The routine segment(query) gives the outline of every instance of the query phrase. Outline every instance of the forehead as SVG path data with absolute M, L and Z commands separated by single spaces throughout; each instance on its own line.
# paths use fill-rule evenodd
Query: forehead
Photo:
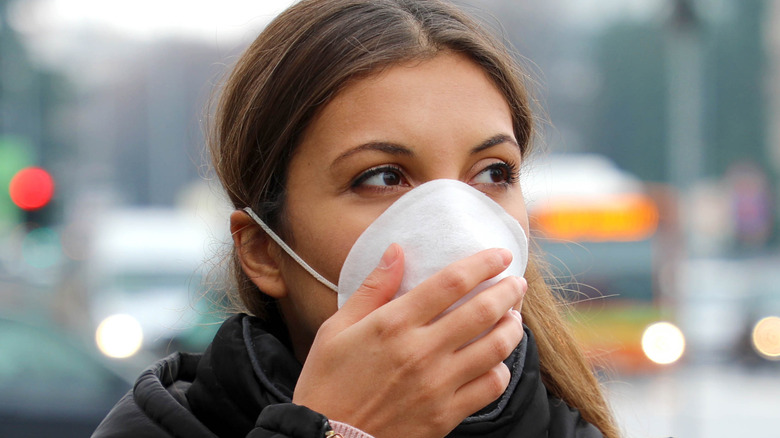
M 320 142 L 327 138 L 337 138 L 340 144 L 353 144 L 366 141 L 387 140 L 401 140 L 387 137 L 406 135 L 416 137 L 435 134 L 440 136 L 449 131 L 447 135 L 458 136 L 466 135 L 466 131 L 489 131 L 492 135 L 512 124 L 511 111 L 505 97 L 481 67 L 465 56 L 449 52 L 445 52 L 429 59 L 412 61 L 392 66 L 374 74 L 350 83 L 319 111 L 304 134 L 302 143 L 315 139 Z

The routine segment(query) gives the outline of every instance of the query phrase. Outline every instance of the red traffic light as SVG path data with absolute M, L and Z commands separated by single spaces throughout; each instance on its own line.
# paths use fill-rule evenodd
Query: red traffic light
M 11 198 L 15 205 L 24 210 L 35 210 L 44 207 L 51 199 L 54 193 L 54 181 L 50 174 L 44 169 L 36 167 L 28 167 L 17 172 L 11 180 L 9 186 L 9 193 Z

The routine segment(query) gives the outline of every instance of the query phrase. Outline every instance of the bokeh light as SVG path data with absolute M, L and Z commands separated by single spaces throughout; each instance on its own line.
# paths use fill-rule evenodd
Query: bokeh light
M 674 325 L 668 322 L 657 322 L 647 327 L 642 336 L 642 348 L 646 356 L 652 361 L 659 364 L 670 364 L 675 362 L 680 359 L 685 349 L 685 339 L 683 333 Z
M 762 319 L 754 326 L 752 333 L 752 343 L 755 350 L 763 357 L 772 360 L 780 360 L 780 317 L 774 316 L 770 316 Z
M 98 347 L 102 353 L 109 357 L 116 358 L 126 358 L 132 356 L 140 350 L 143 340 L 143 333 L 141 325 L 136 319 L 129 315 L 123 314 L 117 314 L 108 317 L 101 322 L 96 331 L 96 342 Z

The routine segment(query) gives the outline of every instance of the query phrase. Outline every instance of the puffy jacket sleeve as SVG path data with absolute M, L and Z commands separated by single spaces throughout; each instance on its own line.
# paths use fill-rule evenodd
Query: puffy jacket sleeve
M 284 437 L 295 438 L 324 438 L 331 429 L 327 418 L 320 414 L 305 407 L 289 403 L 284 403 L 266 406 L 259 416 L 254 429 L 248 434 L 246 438 L 280 438 Z

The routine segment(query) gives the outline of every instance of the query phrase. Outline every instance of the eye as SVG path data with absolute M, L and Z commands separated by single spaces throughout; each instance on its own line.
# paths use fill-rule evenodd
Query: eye
M 518 179 L 517 166 L 512 163 L 504 162 L 498 162 L 488 166 L 483 170 L 473 179 L 473 183 L 478 184 L 499 184 L 510 185 L 516 183 Z
M 369 186 L 387 187 L 398 186 L 406 183 L 401 170 L 394 166 L 380 166 L 368 170 L 363 173 L 353 182 L 352 187 Z

